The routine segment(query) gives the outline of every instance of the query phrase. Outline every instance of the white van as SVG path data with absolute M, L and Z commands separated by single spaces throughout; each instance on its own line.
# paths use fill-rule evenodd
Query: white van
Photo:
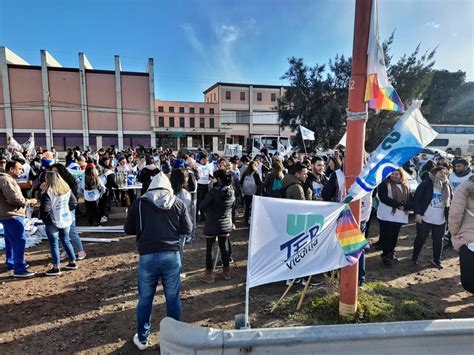
M 282 155 L 291 155 L 292 151 L 292 147 L 289 138 L 280 136 L 272 135 L 264 135 L 260 136 L 253 136 L 247 140 L 247 153 L 252 153 L 255 157 L 255 155 L 260 154 L 260 149 L 266 148 L 270 154 L 274 155 L 278 151 Z

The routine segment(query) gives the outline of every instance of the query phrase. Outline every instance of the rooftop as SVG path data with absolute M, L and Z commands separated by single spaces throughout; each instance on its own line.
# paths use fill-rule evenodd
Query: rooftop
M 218 86 L 242 87 L 249 87 L 251 86 L 255 88 L 262 88 L 279 89 L 282 87 L 287 87 L 283 85 L 267 85 L 253 84 L 237 83 L 221 82 L 217 82 L 202 92 L 205 94 L 213 89 Z

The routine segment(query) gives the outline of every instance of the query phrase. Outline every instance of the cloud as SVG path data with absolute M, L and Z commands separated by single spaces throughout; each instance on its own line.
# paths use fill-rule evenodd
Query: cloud
M 225 25 L 223 23 L 217 31 L 218 38 L 225 42 L 235 42 L 239 37 L 239 29 L 237 26 L 231 25 Z
M 190 44 L 195 51 L 202 55 L 206 53 L 203 43 L 199 40 L 193 27 L 189 24 L 184 24 L 181 26 L 185 33 L 187 39 Z
M 440 27 L 440 24 L 435 22 L 436 21 L 428 21 L 430 22 L 426 22 L 425 25 L 426 27 L 430 27 L 436 29 Z

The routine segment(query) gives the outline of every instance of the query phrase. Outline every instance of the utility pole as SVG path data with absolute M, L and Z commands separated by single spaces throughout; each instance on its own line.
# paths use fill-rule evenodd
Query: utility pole
M 367 106 L 364 100 L 367 77 L 367 51 L 370 26 L 371 8 L 372 0 L 356 0 L 354 30 L 351 79 L 349 85 L 348 108 L 346 149 L 345 164 L 346 186 L 350 187 L 362 169 L 364 161 L 364 155 L 365 131 L 367 115 Z M 340 286 L 339 315 L 344 316 L 354 314 L 357 310 L 358 282 L 358 264 L 341 269 L 340 278 Z M 360 200 L 350 203 L 351 210 L 358 223 L 360 218 Z

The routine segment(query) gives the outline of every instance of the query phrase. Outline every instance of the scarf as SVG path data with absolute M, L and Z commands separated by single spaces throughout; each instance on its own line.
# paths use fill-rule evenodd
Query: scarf
M 389 181 L 389 185 L 390 183 L 393 199 L 400 203 L 401 202 L 405 203 L 408 201 L 410 192 L 409 188 L 406 184 L 398 183 L 400 184 L 395 183 L 390 180 Z M 392 215 L 394 215 L 397 210 L 397 208 L 393 207 L 392 210 Z
M 430 173 L 429 176 L 432 182 L 434 187 L 440 189 L 441 191 L 443 205 L 446 207 L 450 207 L 450 188 L 448 179 L 441 180 L 434 175 Z

